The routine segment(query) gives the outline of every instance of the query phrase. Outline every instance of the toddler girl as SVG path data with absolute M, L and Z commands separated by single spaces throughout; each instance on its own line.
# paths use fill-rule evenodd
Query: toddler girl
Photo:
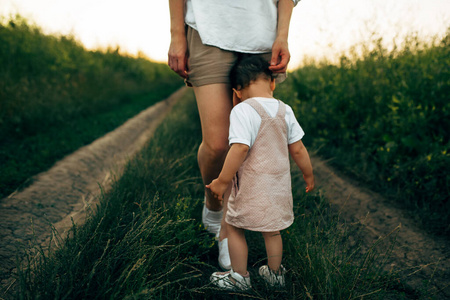
M 215 198 L 222 200 L 226 190 L 232 183 L 231 194 L 224 206 L 226 210 L 226 226 L 231 264 L 231 270 L 227 272 L 216 272 L 211 275 L 211 280 L 216 286 L 230 290 L 245 290 L 251 287 L 250 278 L 247 268 L 248 250 L 244 230 L 248 230 L 261 232 L 264 238 L 268 260 L 268 264 L 259 268 L 259 274 L 271 285 L 284 286 L 285 268 L 281 265 L 282 255 L 282 242 L 280 231 L 290 226 L 294 220 L 289 157 L 289 153 L 301 170 L 306 184 L 306 193 L 314 190 L 314 177 L 309 155 L 301 140 L 304 133 L 297 121 L 291 108 L 282 102 L 273 98 L 275 83 L 267 61 L 258 56 L 250 56 L 237 62 L 230 71 L 230 79 L 233 90 L 233 109 L 230 116 L 229 142 L 231 146 L 219 177 L 206 186 Z

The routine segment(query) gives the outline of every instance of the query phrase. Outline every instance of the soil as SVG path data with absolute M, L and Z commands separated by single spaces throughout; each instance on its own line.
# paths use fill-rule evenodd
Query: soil
M 34 177 L 32 184 L 23 190 L 17 191 L 8 197 L 0 200 L 0 299 L 7 296 L 7 292 L 14 284 L 16 280 L 12 277 L 16 264 L 16 255 L 34 239 L 41 244 L 49 243 L 52 224 L 62 236 L 72 226 L 72 220 L 78 224 L 82 223 L 88 206 L 94 207 L 99 198 L 100 192 L 109 188 L 113 176 L 119 176 L 128 159 L 140 150 L 150 138 L 156 127 L 163 119 L 175 102 L 185 94 L 187 88 L 182 88 L 167 99 L 151 107 L 127 122 L 119 128 L 68 156 L 56 164 L 49 170 Z M 400 209 L 392 205 L 380 195 L 368 189 L 361 184 L 339 173 L 320 158 L 313 156 L 312 160 L 318 188 L 328 198 L 339 213 L 342 221 L 360 228 L 356 236 L 350 236 L 350 241 L 362 239 L 362 251 L 369 251 L 376 242 L 379 249 L 383 242 L 388 249 L 395 237 L 395 243 L 386 263 L 387 269 L 396 270 L 406 285 L 405 290 L 411 289 L 412 293 L 407 294 L 415 297 L 414 291 L 425 291 L 425 298 L 450 299 L 450 244 L 448 240 L 428 234 L 420 228 Z
M 389 202 L 383 197 L 367 188 L 362 184 L 347 177 L 328 165 L 326 161 L 314 156 L 311 158 L 318 187 L 339 213 L 340 219 L 347 223 L 360 228 L 360 232 L 350 237 L 350 242 L 354 239 L 362 239 L 362 251 L 368 251 L 372 248 L 381 249 L 386 257 L 386 270 L 396 271 L 405 284 L 403 288 L 406 294 L 415 299 L 419 290 L 426 299 L 450 299 L 450 243 L 447 239 L 430 234 L 418 227 L 414 221 L 405 211 Z
M 15 271 L 17 254 L 23 254 L 29 244 L 46 245 L 50 240 L 53 226 L 60 236 L 66 236 L 66 231 L 72 227 L 72 220 L 79 225 L 84 221 L 88 207 L 95 207 L 101 193 L 108 190 L 114 176 L 119 177 L 127 161 L 143 147 L 151 137 L 154 131 L 170 110 L 174 103 L 183 96 L 188 89 L 184 87 L 179 90 L 166 99 L 145 110 L 116 129 L 88 145 L 81 148 L 58 162 L 49 170 L 33 177 L 32 184 L 22 190 L 15 192 L 6 198 L 0 200 L 0 299 L 9 295 L 9 291 L 14 285 L 16 281 L 12 275 Z

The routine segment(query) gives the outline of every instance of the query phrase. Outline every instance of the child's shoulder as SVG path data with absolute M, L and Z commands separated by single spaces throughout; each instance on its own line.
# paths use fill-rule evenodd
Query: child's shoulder
M 252 114 L 254 110 L 250 104 L 243 102 L 241 102 L 233 107 L 232 112 L 232 114 L 241 115 L 247 115 Z
M 286 106 L 286 110 L 288 113 L 292 113 L 293 111 L 291 107 L 287 104 L 281 100 L 275 98 L 271 98 L 255 97 L 256 98 L 251 98 L 244 101 L 236 105 L 233 109 L 235 112 L 248 113 L 252 113 L 252 114 L 256 112 L 254 108 L 250 103 L 251 101 L 255 101 L 261 105 L 266 109 L 271 110 L 278 110 L 278 105 L 279 103 Z M 251 99 L 253 100 L 249 101 L 247 101 Z
M 279 108 L 278 107 L 278 105 L 279 103 L 286 106 L 286 110 L 292 112 L 292 107 L 281 100 L 276 98 L 254 98 L 257 102 L 261 104 L 265 107 Z M 244 103 L 246 102 L 241 102 Z
M 238 104 L 238 105 L 243 104 L 248 105 L 246 106 L 251 106 L 250 102 L 253 101 L 255 101 L 260 104 L 263 105 L 278 104 L 278 99 L 273 98 L 257 97 L 253 97 L 255 98 L 250 98 Z

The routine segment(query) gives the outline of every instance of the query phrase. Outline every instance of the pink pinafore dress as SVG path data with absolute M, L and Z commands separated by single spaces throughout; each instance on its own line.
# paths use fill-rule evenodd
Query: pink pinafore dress
M 259 232 L 269 232 L 281 230 L 290 226 L 294 221 L 289 156 L 288 149 L 287 128 L 285 117 L 286 107 L 284 103 L 279 100 L 279 107 L 276 116 L 272 118 L 265 110 L 262 105 L 254 99 L 249 99 L 244 102 L 252 106 L 261 117 L 261 125 L 254 143 L 250 149 L 243 163 L 233 179 L 231 194 L 228 201 L 226 219 L 227 223 L 236 227 Z

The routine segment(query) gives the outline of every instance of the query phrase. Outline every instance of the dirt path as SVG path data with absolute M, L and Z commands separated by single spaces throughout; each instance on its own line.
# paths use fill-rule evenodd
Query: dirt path
M 312 157 L 312 163 L 319 188 L 323 190 L 327 198 L 339 210 L 341 219 L 354 224 L 363 224 L 361 233 L 359 237 L 363 238 L 365 251 L 375 242 L 381 238 L 386 241 L 384 246 L 390 244 L 390 239 L 396 236 L 396 241 L 387 265 L 399 270 L 403 280 L 415 290 L 421 289 L 425 281 L 430 281 L 429 285 L 424 289 L 428 291 L 427 297 L 439 299 L 450 299 L 450 245 L 449 241 L 430 236 L 421 229 L 417 227 L 411 219 L 407 217 L 403 211 L 390 205 L 382 196 L 369 190 L 356 182 L 340 174 L 330 167 L 322 160 L 316 157 Z
M 14 281 L 9 277 L 15 265 L 16 247 L 28 243 L 32 240 L 31 227 L 32 222 L 38 242 L 43 243 L 49 239 L 50 224 L 54 224 L 58 232 L 62 233 L 71 226 L 71 217 L 78 224 L 83 221 L 86 206 L 95 204 L 99 190 L 98 184 L 107 189 L 110 182 L 111 170 L 118 175 L 125 162 L 146 143 L 159 123 L 177 100 L 187 91 L 184 87 L 164 101 L 146 110 L 117 129 L 60 161 L 50 170 L 35 177 L 33 185 L 0 201 L 0 275 L 2 291 Z M 360 235 L 363 239 L 366 250 L 381 237 L 387 236 L 400 225 L 395 246 L 389 263 L 401 270 L 401 275 L 413 289 L 421 289 L 423 281 L 432 280 L 427 290 L 438 299 L 450 299 L 450 289 L 447 285 L 450 281 L 450 242 L 429 236 L 420 229 L 400 210 L 395 208 L 379 195 L 338 173 L 317 157 L 312 157 L 317 183 L 319 187 L 340 213 L 342 219 L 353 224 L 365 224 Z
M 0 200 L 0 300 L 4 291 L 15 282 L 10 276 L 15 267 L 16 255 L 21 246 L 29 244 L 33 240 L 32 223 L 36 241 L 41 244 L 50 239 L 50 224 L 54 225 L 58 232 L 64 236 L 64 232 L 71 227 L 71 217 L 78 224 L 84 220 L 86 209 L 89 205 L 94 207 L 100 193 L 99 183 L 103 189 L 108 189 L 111 179 L 111 173 L 118 175 L 128 159 L 144 146 L 160 123 L 176 101 L 186 92 L 187 88 L 182 88 L 165 100 L 156 104 L 129 120 L 120 127 L 82 148 L 58 162 L 49 170 L 34 177 L 33 184 L 21 191 L 17 191 L 6 198 Z

